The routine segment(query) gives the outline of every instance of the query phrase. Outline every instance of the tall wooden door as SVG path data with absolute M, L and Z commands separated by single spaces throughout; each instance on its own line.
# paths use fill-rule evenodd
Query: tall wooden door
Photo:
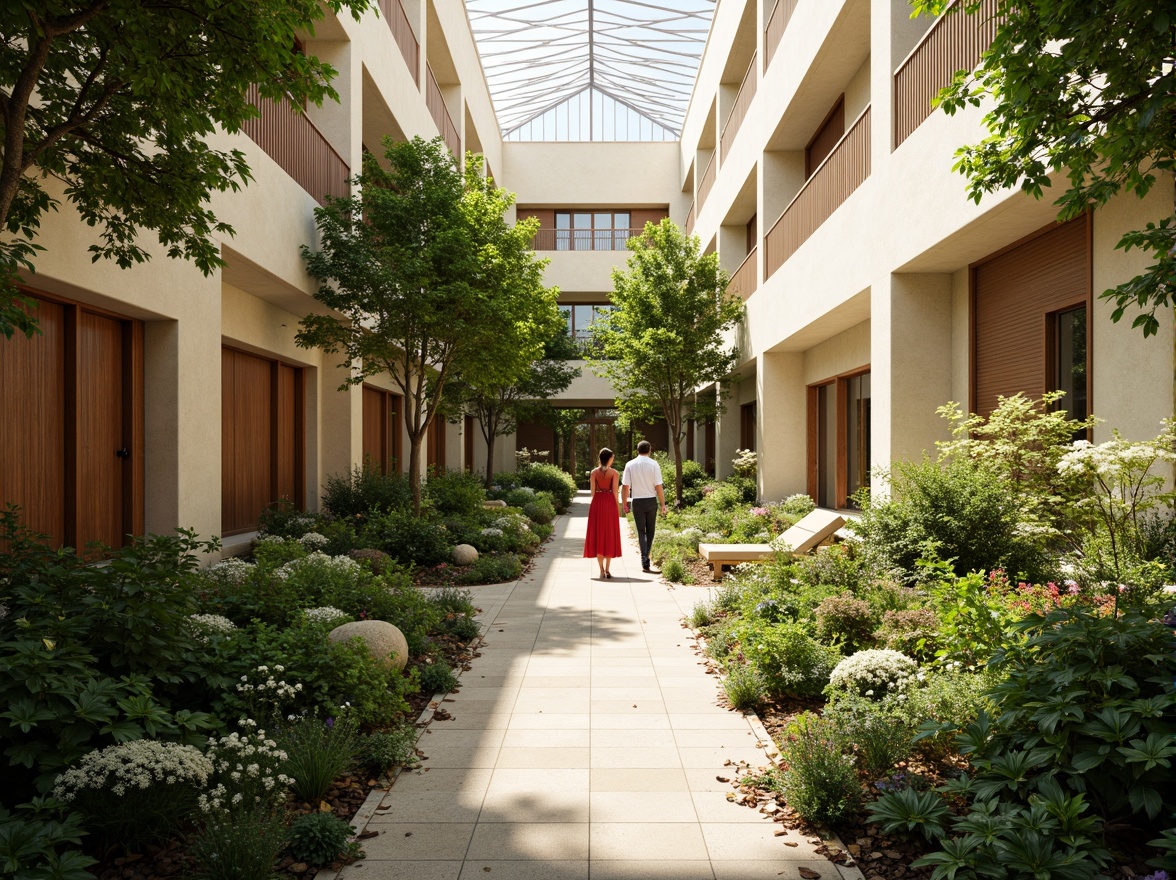
M 19 334 L 0 344 L 0 505 L 17 504 L 24 526 L 47 536 L 53 543 L 83 549 L 94 540 L 116 548 L 143 530 L 143 414 L 142 323 L 29 291 L 41 333 L 29 339 Z

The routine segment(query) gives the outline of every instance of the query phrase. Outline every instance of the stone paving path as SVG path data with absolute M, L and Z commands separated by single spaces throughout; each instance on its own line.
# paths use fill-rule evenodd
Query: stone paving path
M 725 798 L 732 788 L 715 777 L 733 775 L 725 760 L 767 763 L 749 720 L 717 705 L 717 679 L 706 674 L 679 620 L 705 593 L 705 588 L 669 588 L 641 570 L 635 544 L 626 534 L 625 556 L 612 564 L 613 581 L 596 580 L 596 561 L 581 559 L 589 496 L 581 492 L 529 575 L 514 584 L 474 588 L 475 598 L 490 624 L 480 656 L 462 676 L 460 691 L 443 705 L 453 719 L 433 722 L 421 738 L 425 769 L 401 774 L 367 827 L 379 835 L 364 841 L 367 859 L 343 870 L 343 880 L 585 880 L 750 880 L 764 878 L 798 880 L 802 866 L 818 871 L 825 880 L 838 880 L 837 867 L 820 857 L 798 832 L 775 836 L 781 826 Z

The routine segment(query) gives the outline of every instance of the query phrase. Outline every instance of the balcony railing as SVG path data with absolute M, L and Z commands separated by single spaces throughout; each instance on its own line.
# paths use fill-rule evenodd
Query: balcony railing
M 327 196 L 344 197 L 348 195 L 350 171 L 348 163 L 340 156 L 303 112 L 297 112 L 287 99 L 277 103 L 261 99 L 256 84 L 247 91 L 247 99 L 260 109 L 260 116 L 246 121 L 241 130 L 263 149 L 280 167 L 318 202 L 323 205 Z
M 765 44 L 764 67 L 766 71 L 799 0 L 777 0 L 768 20 L 765 30 Z
M 696 203 L 700 211 L 715 181 L 717 151 L 714 151 L 699 181 Z
M 725 124 L 720 138 L 721 160 L 725 161 L 736 136 L 755 95 L 758 82 L 758 72 L 756 66 L 756 56 L 753 55 L 740 87 L 731 111 Z
M 426 101 L 427 107 L 445 142 L 455 156 L 460 160 L 461 152 L 460 136 L 457 128 L 453 122 L 446 105 L 440 88 L 430 68 L 426 67 L 427 78 L 426 95 Z
M 626 251 L 629 238 L 643 234 L 644 229 L 630 228 L 628 229 L 540 229 L 532 240 L 532 249 L 538 251 Z
M 403 8 L 401 0 L 379 0 L 379 6 L 382 16 L 386 21 L 400 50 L 416 84 L 419 89 L 419 44 Z
M 979 62 L 981 55 L 994 39 L 997 26 L 998 0 L 986 0 L 975 14 L 965 14 L 957 3 L 948 8 L 928 31 L 894 74 L 895 113 L 894 120 L 894 140 L 896 149 L 931 113 L 933 100 L 959 70 L 973 70 Z
M 770 277 L 834 212 L 870 174 L 870 108 L 867 107 L 801 189 L 765 237 L 765 278 Z
M 695 221 L 695 203 L 692 201 L 686 218 L 685 227 L 686 234 L 688 235 L 693 233 Z
M 738 296 L 741 300 L 745 301 L 754 293 L 758 286 L 758 247 L 752 249 L 738 269 L 731 275 L 727 288 L 727 292 Z

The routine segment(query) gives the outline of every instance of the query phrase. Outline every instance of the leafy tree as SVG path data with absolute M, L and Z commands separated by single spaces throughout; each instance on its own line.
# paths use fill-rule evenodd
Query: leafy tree
M 580 373 L 580 369 L 568 363 L 582 356 L 570 338 L 553 296 L 545 315 L 533 310 L 530 321 L 516 329 L 547 333 L 542 350 L 535 354 L 530 347 L 517 346 L 501 360 L 470 369 L 457 381 L 448 386 L 452 391 L 452 405 L 458 414 L 470 415 L 477 419 L 487 450 L 485 484 L 488 489 L 493 482 L 495 445 L 498 437 L 514 433 L 520 422 L 542 419 L 549 409 L 548 398 L 565 390 Z
M 153 230 L 170 257 L 190 259 L 206 275 L 223 264 L 215 236 L 233 235 L 233 228 L 217 219 L 207 204 L 213 192 L 236 191 L 252 177 L 242 152 L 213 149 L 205 139 L 220 128 L 233 133 L 259 111 L 247 101 L 246 88 L 255 83 L 263 99 L 290 97 L 295 106 L 339 97 L 327 83 L 336 73 L 329 65 L 295 50 L 295 36 L 310 32 L 325 10 L 316 0 L 255 0 L 225 3 L 218 0 L 28 0 L 0 5 L 0 228 L 9 234 L 0 239 L 0 334 L 36 333 L 27 298 L 19 296 L 15 286 L 18 270 L 33 270 L 33 255 L 44 248 L 34 242 L 42 216 L 60 203 L 44 183 L 54 177 L 84 222 L 99 229 L 99 242 L 89 247 L 94 259 L 113 258 L 123 269 L 150 258 L 139 238 L 140 230 Z M 336 12 L 348 7 L 357 18 L 372 0 L 329 0 L 325 5 Z
M 508 227 L 503 218 L 514 197 L 477 173 L 481 163 L 468 160 L 463 174 L 440 137 L 427 142 L 419 137 L 404 143 L 385 138 L 386 171 L 373 154 L 365 155 L 361 174 L 355 178 L 356 195 L 331 200 L 316 212 L 321 249 L 302 248 L 308 273 L 321 283 L 315 297 L 333 313 L 305 317 L 297 344 L 341 353 L 349 377 L 343 387 L 361 383 L 366 376 L 387 372 L 404 396 L 406 429 L 410 439 L 409 470 L 415 512 L 419 513 L 421 447 L 430 425 L 441 411 L 445 388 L 450 379 L 520 357 L 533 358 L 541 351 L 541 336 L 534 329 L 555 306 L 556 292 L 542 286 L 542 265 L 529 247 L 537 225 L 532 219 Z
M 993 104 L 985 119 L 990 134 L 981 143 L 960 148 L 956 167 L 968 177 L 968 195 L 978 202 L 984 194 L 1015 186 L 1040 199 L 1053 173 L 1063 172 L 1069 185 L 1056 202 L 1059 220 L 1070 220 L 1126 191 L 1143 199 L 1160 177 L 1176 168 L 1176 8 L 1153 0 L 1034 0 L 1030 2 L 996 0 L 997 35 L 974 72 L 960 71 L 937 100 L 949 115 L 968 105 Z M 1112 319 L 1118 321 L 1132 304 L 1142 310 L 1132 323 L 1147 336 L 1158 332 L 1157 310 L 1171 304 L 1176 285 L 1176 224 L 1170 215 L 1124 235 L 1116 247 L 1126 250 L 1141 248 L 1157 261 L 1140 275 L 1100 295 L 1116 304 Z M 911 0 L 916 13 L 940 14 L 949 4 L 948 0 Z M 966 0 L 960 7 L 971 15 L 989 7 L 989 0 Z
M 726 346 L 724 337 L 741 319 L 745 310 L 739 298 L 726 292 L 728 277 L 719 267 L 717 254 L 699 254 L 699 238 L 685 235 L 668 217 L 657 224 L 647 223 L 643 234 L 629 240 L 628 270 L 613 270 L 612 310 L 594 322 L 595 356 L 590 362 L 595 372 L 611 380 L 616 391 L 617 407 L 629 421 L 662 417 L 667 423 L 675 464 L 676 503 L 682 505 L 682 441 L 696 388 L 716 382 L 722 389 L 715 405 L 721 410 L 723 396 L 728 393 L 725 381 L 739 360 L 736 346 Z

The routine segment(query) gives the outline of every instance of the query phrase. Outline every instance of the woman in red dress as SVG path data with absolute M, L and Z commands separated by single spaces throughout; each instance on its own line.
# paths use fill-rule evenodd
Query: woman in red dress
M 622 553 L 618 510 L 620 483 L 619 474 L 610 466 L 614 457 L 613 452 L 606 447 L 600 451 L 600 467 L 590 473 L 590 489 L 592 496 L 587 526 L 587 532 L 583 556 L 587 558 L 596 557 L 600 570 L 600 578 L 605 579 L 613 578 L 609 570 L 611 559 L 620 557 Z

